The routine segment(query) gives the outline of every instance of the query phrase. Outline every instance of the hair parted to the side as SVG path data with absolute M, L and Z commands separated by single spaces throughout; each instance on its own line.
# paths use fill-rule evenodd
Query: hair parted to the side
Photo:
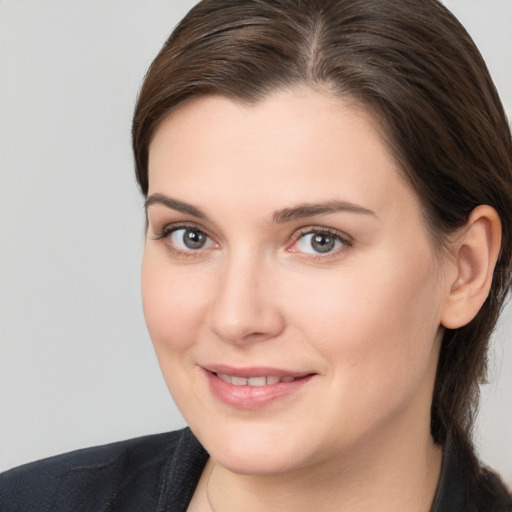
M 495 207 L 501 219 L 503 232 L 502 246 L 489 297 L 474 320 L 456 331 L 446 330 L 442 345 L 431 413 L 431 431 L 435 441 L 442 444 L 449 438 L 467 452 L 468 464 L 472 465 L 471 430 L 479 394 L 479 382 L 485 375 L 488 343 L 510 286 L 512 243 L 512 143 L 510 129 L 496 90 L 482 57 L 468 34 L 452 14 L 436 0 L 203 0 L 192 9 L 171 35 L 149 69 L 138 98 L 133 124 L 133 147 L 138 181 L 144 195 L 148 190 L 148 151 L 153 136 L 161 121 L 179 105 L 193 97 L 213 93 L 253 104 L 275 90 L 297 86 L 322 88 L 339 97 L 354 100 L 373 112 L 382 125 L 386 141 L 421 200 L 427 224 L 437 247 L 441 248 L 447 235 L 465 224 L 471 211 L 481 203 Z

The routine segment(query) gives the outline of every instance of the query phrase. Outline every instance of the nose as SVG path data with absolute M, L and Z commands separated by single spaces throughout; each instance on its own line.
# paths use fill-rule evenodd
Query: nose
M 278 298 L 274 284 L 273 272 L 263 263 L 255 258 L 241 255 L 237 258 L 231 258 L 219 276 L 216 292 L 210 312 L 210 322 L 211 330 L 221 339 L 232 344 L 244 344 L 268 340 L 274 338 L 280 334 L 284 328 L 284 318 L 278 306 Z

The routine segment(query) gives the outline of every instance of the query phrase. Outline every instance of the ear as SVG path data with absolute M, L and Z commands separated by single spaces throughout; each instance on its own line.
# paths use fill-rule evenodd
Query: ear
M 441 323 L 445 328 L 454 329 L 467 325 L 476 315 L 488 296 L 491 286 L 494 269 L 499 255 L 501 244 L 501 221 L 495 209 L 486 205 L 481 205 L 474 209 L 465 225 L 453 243 L 454 261 L 454 271 L 450 280 L 447 299 L 442 310 Z

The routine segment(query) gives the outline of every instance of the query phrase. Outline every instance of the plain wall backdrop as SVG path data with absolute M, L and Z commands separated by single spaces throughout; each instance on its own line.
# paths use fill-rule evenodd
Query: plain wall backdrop
M 189 0 L 0 0 L 0 470 L 68 450 L 181 427 L 185 423 L 173 404 L 160 373 L 144 323 L 139 292 L 139 270 L 143 241 L 143 203 L 135 184 L 130 143 L 131 116 L 137 92 L 148 65 L 176 23 L 195 2 Z M 489 384 L 484 387 L 476 441 L 483 460 L 501 472 L 507 482 L 512 485 L 512 308 L 508 308 L 495 336 Z M 512 0 L 451 0 L 446 2 L 474 37 L 486 59 L 510 116 L 512 109 Z

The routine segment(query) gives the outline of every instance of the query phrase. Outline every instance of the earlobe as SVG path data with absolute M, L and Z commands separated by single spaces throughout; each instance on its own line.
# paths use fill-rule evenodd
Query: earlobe
M 442 311 L 441 324 L 446 328 L 455 329 L 463 326 L 470 322 L 476 315 L 488 296 L 492 281 L 494 269 L 499 255 L 501 244 L 501 221 L 495 209 L 486 205 L 481 205 L 474 209 L 453 245 L 454 258 L 453 262 L 455 266 L 453 275 L 445 304 Z

